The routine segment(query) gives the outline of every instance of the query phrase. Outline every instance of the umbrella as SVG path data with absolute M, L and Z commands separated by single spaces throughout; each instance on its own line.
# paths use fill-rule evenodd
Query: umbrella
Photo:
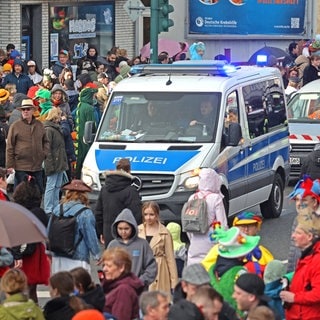
M 41 242 L 47 240 L 47 234 L 45 226 L 42 223 L 34 214 L 27 209 L 20 205 L 12 202 L 6 201 L 0 201 L 0 245 L 6 247 L 11 247 L 20 245 L 26 243 Z
M 168 52 L 170 58 L 176 54 L 181 51 L 180 43 L 177 41 L 172 40 L 168 39 L 159 39 L 158 42 L 158 53 L 164 51 Z M 140 51 L 141 56 L 145 58 L 149 58 L 150 56 L 150 42 L 145 45 L 144 45 Z
M 288 55 L 283 49 L 276 47 L 272 47 L 266 46 L 258 50 L 252 55 L 248 61 L 249 64 L 256 64 L 258 55 L 266 55 L 267 57 L 271 56 L 271 55 L 276 57 L 278 60 L 282 60 Z

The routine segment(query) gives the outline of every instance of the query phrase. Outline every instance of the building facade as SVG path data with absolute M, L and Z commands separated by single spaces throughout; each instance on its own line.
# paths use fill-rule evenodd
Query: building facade
M 41 68 L 48 67 L 57 57 L 58 50 L 67 48 L 73 57 L 82 56 L 87 46 L 93 44 L 97 46 L 100 55 L 105 56 L 108 50 L 115 46 L 126 49 L 130 58 L 138 54 L 141 47 L 150 40 L 150 8 L 151 0 L 140 0 L 143 5 L 136 20 L 132 21 L 124 5 L 130 0 L 50 0 L 1 0 L 0 13 L 2 24 L 0 32 L 0 48 L 4 48 L 9 43 L 15 44 L 17 49 L 22 52 L 24 58 L 36 60 Z M 206 4 L 205 11 L 213 10 L 214 15 L 215 6 L 224 3 L 231 4 L 232 0 L 226 1 L 182 0 L 169 0 L 174 7 L 174 11 L 170 16 L 174 22 L 174 26 L 170 28 L 168 32 L 159 34 L 159 38 L 167 38 L 178 41 L 186 41 L 190 44 L 195 41 L 203 41 L 206 45 L 206 58 L 210 59 L 219 54 L 229 53 L 232 61 L 246 61 L 252 53 L 265 45 L 286 49 L 291 41 L 313 37 L 320 32 L 319 28 L 320 4 L 315 0 L 305 1 L 305 11 L 303 32 L 299 34 L 273 35 L 256 35 L 212 33 L 206 31 L 197 33 L 192 31 L 192 16 L 193 6 Z M 240 10 L 235 5 L 233 10 Z M 271 1 L 256 1 L 262 3 Z M 290 1 L 300 3 L 304 1 Z M 272 3 L 281 3 L 277 0 Z M 210 23 L 216 21 L 211 19 Z

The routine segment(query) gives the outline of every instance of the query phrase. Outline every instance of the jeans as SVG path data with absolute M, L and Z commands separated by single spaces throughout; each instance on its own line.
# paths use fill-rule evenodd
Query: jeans
M 43 194 L 44 190 L 43 176 L 43 172 L 42 170 L 33 172 L 29 171 L 25 171 L 15 170 L 14 186 L 14 190 L 17 186 L 17 185 L 23 181 L 26 175 L 29 175 L 34 177 L 39 188 L 41 194 Z
M 44 211 L 47 213 L 51 213 L 55 207 L 59 204 L 59 197 L 60 189 L 62 185 L 63 177 L 64 172 L 60 172 L 47 176 L 46 185 L 44 196 Z

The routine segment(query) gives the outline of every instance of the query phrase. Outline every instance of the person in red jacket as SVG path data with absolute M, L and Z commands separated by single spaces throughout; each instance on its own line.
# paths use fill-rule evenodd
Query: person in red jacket
M 285 316 L 286 320 L 296 320 L 300 319 L 307 320 L 314 320 L 319 319 L 320 309 L 320 230 L 320 219 L 310 208 L 298 209 L 297 226 L 292 235 L 295 245 L 302 250 L 301 258 L 299 259 L 292 281 L 289 286 L 289 290 L 284 290 L 280 292 L 280 297 L 285 305 Z

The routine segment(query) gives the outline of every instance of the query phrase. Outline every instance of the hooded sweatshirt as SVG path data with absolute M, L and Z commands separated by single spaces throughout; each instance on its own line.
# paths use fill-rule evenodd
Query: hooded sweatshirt
M 132 260 L 132 266 L 131 271 L 138 276 L 143 283 L 147 286 L 151 284 L 155 280 L 157 273 L 157 265 L 151 248 L 146 240 L 138 237 L 138 232 L 137 223 L 130 209 L 124 208 L 118 216 L 115 221 L 112 225 L 111 232 L 114 240 L 109 243 L 108 248 L 117 247 L 121 247 L 127 250 L 131 254 Z M 117 226 L 119 222 L 125 222 L 129 224 L 132 229 L 132 233 L 129 240 L 125 243 L 120 236 L 117 231 Z
M 43 320 L 45 319 L 43 315 L 42 310 L 31 300 L 26 296 L 21 293 L 17 293 L 10 296 L 6 299 L 4 301 L 0 306 L 0 319 L 26 319 Z
M 207 205 L 208 219 L 208 225 L 210 225 L 215 221 L 220 221 L 222 227 L 227 229 L 228 225 L 223 202 L 223 196 L 221 192 L 220 193 L 221 181 L 220 177 L 212 168 L 203 168 L 200 173 L 199 178 L 200 176 L 198 191 L 194 194 L 190 196 L 189 201 L 194 199 L 196 196 L 200 199 L 205 197 Z M 188 232 L 188 236 L 190 240 L 190 244 L 188 252 L 188 264 L 199 263 L 202 261 L 213 245 L 209 237 L 210 231 L 210 227 L 206 234 L 194 233 Z

